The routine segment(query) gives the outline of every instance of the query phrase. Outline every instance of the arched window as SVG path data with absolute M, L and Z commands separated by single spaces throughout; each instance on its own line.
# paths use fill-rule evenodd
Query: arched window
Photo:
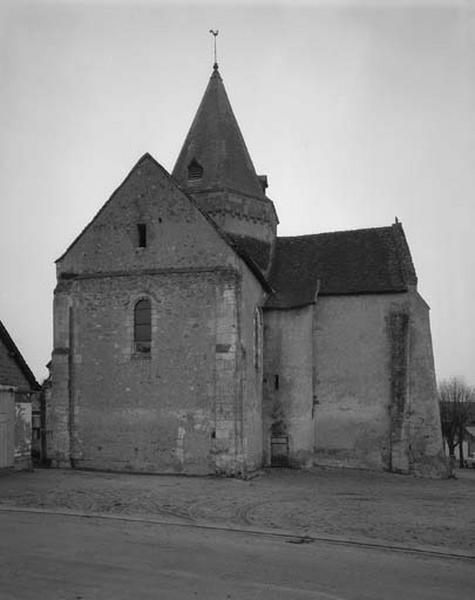
M 151 347 L 151 303 L 149 299 L 141 299 L 135 304 L 134 311 L 134 348 L 136 353 L 150 353 Z

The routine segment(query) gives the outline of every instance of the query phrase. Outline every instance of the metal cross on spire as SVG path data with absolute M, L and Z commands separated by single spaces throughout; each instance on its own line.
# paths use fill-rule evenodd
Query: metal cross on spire
M 217 41 L 216 39 L 219 33 L 219 30 L 215 29 L 217 30 L 210 29 L 209 31 L 213 36 L 214 59 L 214 61 L 213 69 L 216 70 L 218 69 L 217 56 L 217 49 L 216 44 L 217 46 Z

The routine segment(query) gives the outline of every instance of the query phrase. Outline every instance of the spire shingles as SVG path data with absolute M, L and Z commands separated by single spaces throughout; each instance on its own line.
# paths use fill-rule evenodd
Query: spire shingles
M 187 187 L 191 191 L 201 191 L 214 189 L 230 190 L 259 198 L 265 197 L 260 183 L 233 112 L 218 69 L 214 68 L 204 95 L 173 170 L 173 175 L 180 185 Z M 189 169 L 197 164 L 202 167 L 202 175 L 198 178 L 192 175 L 197 172 Z

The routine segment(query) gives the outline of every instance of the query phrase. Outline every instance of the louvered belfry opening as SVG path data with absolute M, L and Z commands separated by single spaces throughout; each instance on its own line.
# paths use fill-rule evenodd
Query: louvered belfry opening
M 196 159 L 193 159 L 188 166 L 188 180 L 194 180 L 201 179 L 203 175 L 203 168 L 198 162 Z

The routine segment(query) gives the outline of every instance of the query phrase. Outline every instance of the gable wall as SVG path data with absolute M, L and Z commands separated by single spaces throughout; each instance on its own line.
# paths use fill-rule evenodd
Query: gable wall
M 238 369 L 241 359 L 240 320 L 242 279 L 255 290 L 262 289 L 254 277 L 206 219 L 155 165 L 146 161 L 145 166 L 135 171 L 92 224 L 59 262 L 58 273 L 76 273 L 76 277 L 61 278 L 55 292 L 55 317 L 51 396 L 48 427 L 50 431 L 48 455 L 56 466 L 67 466 L 71 458 L 73 466 L 132 471 L 206 473 L 218 471 L 232 473 L 242 469 L 244 458 L 242 448 L 242 383 Z M 151 298 L 152 306 L 152 351 L 147 357 L 133 354 L 133 307 L 141 297 Z M 150 224 L 150 244 L 145 248 L 134 248 L 132 232 L 137 221 Z
M 206 218 L 201 214 L 164 171 L 150 158 L 144 158 L 132 171 L 124 182 L 57 264 L 58 275 L 72 273 L 76 274 L 130 271 L 163 268 L 187 268 L 191 266 L 212 266 L 235 265 L 237 258 Z M 138 248 L 137 223 L 147 224 L 147 248 Z

